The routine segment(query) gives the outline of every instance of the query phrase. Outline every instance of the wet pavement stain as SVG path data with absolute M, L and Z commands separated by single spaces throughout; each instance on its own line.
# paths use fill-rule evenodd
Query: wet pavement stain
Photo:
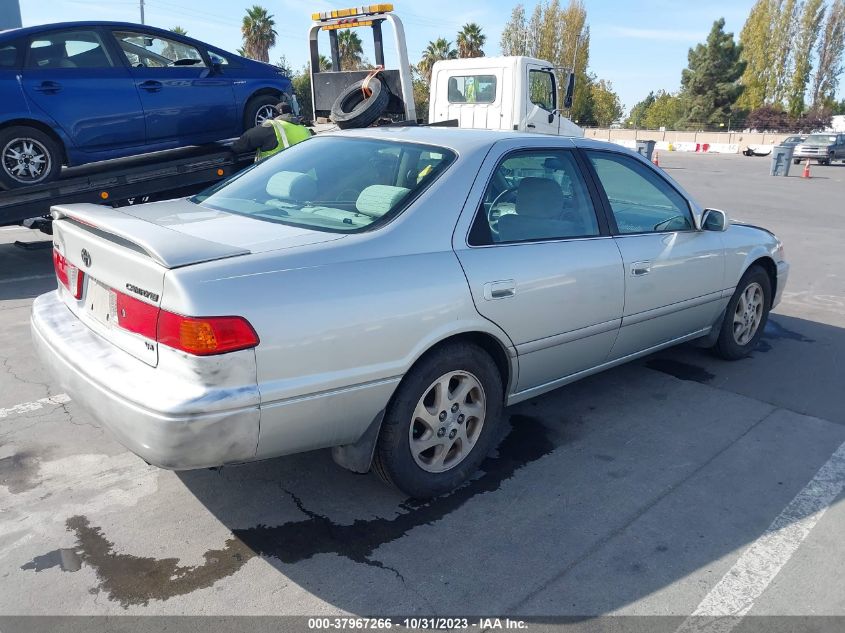
M 682 380 L 704 383 L 708 382 L 713 379 L 715 375 L 700 367 L 672 359 L 664 358 L 654 358 L 645 362 L 645 366 L 650 369 L 671 375 Z
M 217 581 L 234 573 L 255 556 L 276 558 L 284 563 L 293 564 L 323 553 L 335 553 L 356 562 L 394 571 L 401 579 L 400 574 L 372 557 L 373 552 L 383 545 L 399 539 L 414 528 L 437 522 L 478 495 L 497 490 L 520 469 L 552 452 L 556 447 L 549 436 L 549 430 L 536 419 L 528 416 L 512 415 L 510 431 L 498 448 L 498 454 L 485 459 L 477 477 L 453 492 L 429 501 L 400 504 L 401 513 L 393 517 L 357 520 L 350 524 L 336 524 L 328 517 L 309 510 L 295 494 L 285 491 L 307 518 L 274 526 L 259 525 L 254 527 L 234 530 L 222 549 L 206 551 L 203 564 L 195 566 L 180 566 L 177 558 L 158 559 L 118 553 L 99 527 L 93 526 L 85 516 L 73 516 L 66 521 L 67 528 L 77 536 L 77 545 L 73 550 L 83 562 L 96 572 L 100 584 L 91 593 L 102 591 L 125 608 L 131 605 L 147 605 L 150 600 L 163 600 L 211 586 Z M 39 571 L 63 565 L 59 549 L 34 559 L 20 569 Z
M 40 482 L 39 475 L 39 461 L 35 453 L 23 451 L 0 459 L 0 486 L 7 486 L 11 494 L 17 494 L 37 487 Z
M 815 340 L 809 338 L 798 332 L 793 331 L 786 328 L 770 317 L 764 329 L 763 338 L 778 339 L 786 339 L 806 343 L 814 343 Z

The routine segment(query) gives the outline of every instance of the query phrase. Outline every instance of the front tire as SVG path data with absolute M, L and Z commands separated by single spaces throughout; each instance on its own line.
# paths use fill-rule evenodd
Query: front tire
M 245 131 L 262 124 L 266 120 L 274 119 L 278 114 L 276 106 L 280 101 L 279 97 L 271 95 L 265 94 L 253 97 L 248 101 L 244 111 L 244 118 L 243 123 Z
M 13 126 L 0 131 L 0 186 L 7 189 L 13 189 L 45 183 L 55 179 L 61 172 L 63 154 L 61 145 L 50 136 L 37 128 L 26 126 Z
M 465 482 L 476 470 L 495 442 L 503 408 L 503 388 L 501 375 L 492 359 L 484 350 L 470 343 L 456 343 L 439 348 L 425 356 L 404 377 L 387 409 L 374 455 L 373 470 L 385 481 L 411 497 L 425 499 L 449 492 Z
M 754 350 L 764 331 L 772 301 L 771 281 L 766 271 L 755 264 L 747 270 L 738 284 L 735 292 L 727 306 L 719 337 L 714 348 L 717 355 L 727 360 L 736 360 L 746 357 Z

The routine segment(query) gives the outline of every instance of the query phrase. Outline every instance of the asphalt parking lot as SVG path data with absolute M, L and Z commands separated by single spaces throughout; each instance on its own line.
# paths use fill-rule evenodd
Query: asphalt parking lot
M 57 388 L 32 353 L 28 320 L 32 298 L 55 287 L 49 249 L 24 250 L 13 245 L 14 240 L 39 241 L 46 236 L 19 227 L 0 231 L 0 615 L 165 614 L 573 615 L 844 615 L 845 519 L 845 361 L 845 165 L 812 168 L 813 179 L 768 177 L 769 158 L 660 153 L 661 166 L 703 203 L 775 231 L 784 241 L 792 272 L 783 302 L 775 311 L 759 348 L 746 360 L 728 364 L 693 346 L 679 347 L 582 381 L 507 410 L 510 421 L 498 451 L 489 457 L 477 479 L 450 495 L 422 504 L 409 502 L 371 476 L 340 471 L 326 450 L 224 469 L 176 473 L 154 469 L 126 451 Z

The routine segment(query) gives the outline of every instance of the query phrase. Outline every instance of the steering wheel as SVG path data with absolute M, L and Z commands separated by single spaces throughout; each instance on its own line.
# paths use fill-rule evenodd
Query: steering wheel
M 512 186 L 505 189 L 495 197 L 487 212 L 487 217 L 491 232 L 494 236 L 498 236 L 498 222 L 501 214 L 496 212 L 496 207 L 502 200 L 506 196 L 515 194 L 519 187 Z

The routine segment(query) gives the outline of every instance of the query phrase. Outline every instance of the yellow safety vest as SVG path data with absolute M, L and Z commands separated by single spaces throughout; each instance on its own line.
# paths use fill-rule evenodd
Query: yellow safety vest
M 257 150 L 255 162 L 258 162 L 308 138 L 311 136 L 310 131 L 304 126 L 295 124 L 288 121 L 274 119 L 267 122 L 273 129 L 277 142 L 276 147 L 267 151 Z

